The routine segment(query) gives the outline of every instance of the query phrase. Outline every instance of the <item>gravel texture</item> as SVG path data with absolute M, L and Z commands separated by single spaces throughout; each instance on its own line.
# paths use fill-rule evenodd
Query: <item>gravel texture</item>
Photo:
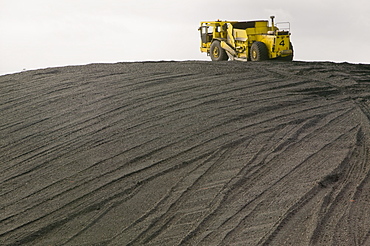
M 219 62 L 186 61 L 182 62 L 141 62 L 62 67 L 23 72 L 0 77 L 0 245 L 245 245 L 370 245 L 370 163 L 369 159 L 370 131 L 370 65 L 321 62 Z

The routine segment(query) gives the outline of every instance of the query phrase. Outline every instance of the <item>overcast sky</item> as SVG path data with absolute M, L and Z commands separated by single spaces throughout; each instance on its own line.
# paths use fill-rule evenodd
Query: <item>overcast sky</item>
M 370 63 L 370 0 L 312 0 L 308 1 L 290 0 L 173 0 L 0 0 L 0 74 L 40 68 L 93 63 L 111 63 L 123 61 L 164 60 L 211 60 L 205 54 L 199 52 L 200 40 L 198 31 L 199 21 L 221 20 L 254 20 L 269 19 L 270 15 L 276 15 L 276 22 L 290 21 L 291 27 L 291 37 L 295 52 L 295 60 L 308 61 L 326 61 L 360 63 Z

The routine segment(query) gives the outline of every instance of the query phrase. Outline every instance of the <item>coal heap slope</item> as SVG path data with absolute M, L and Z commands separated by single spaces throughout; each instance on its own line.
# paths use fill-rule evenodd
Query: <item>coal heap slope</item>
M 0 245 L 370 245 L 370 163 L 369 159 L 370 135 L 370 65 L 300 62 L 260 62 L 256 63 L 187 61 L 183 62 L 147 62 L 85 65 L 29 71 L 0 77 L 0 132 L 1 136 L 0 183 Z

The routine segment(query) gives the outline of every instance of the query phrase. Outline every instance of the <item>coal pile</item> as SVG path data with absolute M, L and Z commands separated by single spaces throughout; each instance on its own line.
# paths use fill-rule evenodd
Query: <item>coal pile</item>
M 220 62 L 186 61 L 182 62 L 141 62 L 62 67 L 23 72 L 0 77 L 0 222 L 0 245 L 370 245 L 370 162 L 369 158 L 370 134 L 370 65 L 321 62 Z

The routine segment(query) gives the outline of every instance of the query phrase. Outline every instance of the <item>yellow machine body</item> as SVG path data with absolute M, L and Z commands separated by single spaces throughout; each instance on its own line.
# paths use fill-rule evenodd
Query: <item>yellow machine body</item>
M 290 39 L 290 27 L 288 22 L 283 24 L 288 24 L 288 28 L 284 29 L 279 29 L 274 23 L 274 18 L 272 15 L 271 20 L 271 25 L 269 25 L 269 21 L 265 20 L 257 21 L 245 21 L 241 22 L 237 21 L 217 21 L 201 22 L 199 29 L 201 36 L 201 42 L 200 51 L 209 54 L 214 61 L 232 59 L 239 59 L 257 61 L 278 58 L 282 58 L 285 60 L 293 60 L 293 48 Z

